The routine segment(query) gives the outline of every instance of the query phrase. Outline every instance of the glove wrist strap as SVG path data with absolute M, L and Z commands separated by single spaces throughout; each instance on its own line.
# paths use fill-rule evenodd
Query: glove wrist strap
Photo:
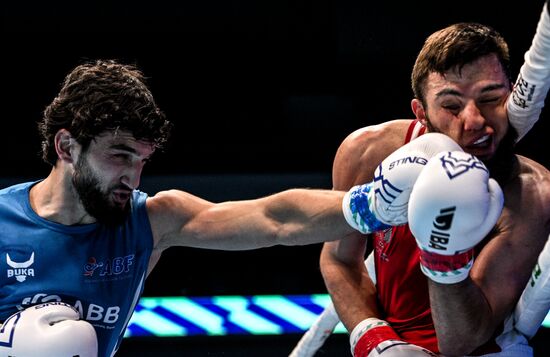
M 470 249 L 464 252 L 453 255 L 442 255 L 426 250 L 420 249 L 420 265 L 422 272 L 432 280 L 438 283 L 447 284 L 453 284 L 464 280 L 469 276 L 469 272 L 473 264 L 474 258 L 474 250 Z
M 376 318 L 369 318 L 360 322 L 353 330 L 350 336 L 351 353 L 355 357 L 367 357 L 373 349 L 377 347 L 381 343 L 390 340 L 401 340 L 399 336 L 390 326 L 387 322 Z
M 371 210 L 371 193 L 373 182 L 370 183 L 356 186 L 351 189 L 345 194 L 342 204 L 343 213 L 348 224 L 362 233 L 365 234 L 371 233 L 389 228 L 390 226 L 379 221 L 375 215 Z

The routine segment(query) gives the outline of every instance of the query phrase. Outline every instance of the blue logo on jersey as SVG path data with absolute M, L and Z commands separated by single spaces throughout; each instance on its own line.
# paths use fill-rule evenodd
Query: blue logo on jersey
M 101 262 L 98 264 L 95 257 L 90 257 L 84 267 L 84 276 L 93 276 L 95 270 L 100 267 L 103 266 L 103 263 Z
M 132 254 L 127 256 L 121 257 L 116 257 L 110 260 L 108 259 L 104 261 L 99 261 L 94 257 L 90 257 L 87 262 L 84 266 L 84 276 L 92 277 L 97 270 L 99 277 L 109 277 L 114 275 L 118 275 L 129 272 L 134 260 L 135 256 L 136 255 Z

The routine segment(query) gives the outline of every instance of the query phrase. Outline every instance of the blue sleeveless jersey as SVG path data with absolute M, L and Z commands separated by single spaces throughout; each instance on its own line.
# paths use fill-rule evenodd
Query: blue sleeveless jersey
M 108 227 L 97 223 L 84 225 L 66 226 L 43 219 L 34 212 L 29 203 L 29 192 L 34 182 L 28 182 L 0 190 L 0 322 L 19 310 L 42 302 L 63 301 L 72 305 L 79 311 L 81 316 L 95 327 L 99 344 L 99 356 L 112 356 L 117 349 L 129 320 L 141 294 L 153 245 L 152 233 L 145 205 L 147 194 L 134 190 L 131 212 L 126 222 L 118 227 Z

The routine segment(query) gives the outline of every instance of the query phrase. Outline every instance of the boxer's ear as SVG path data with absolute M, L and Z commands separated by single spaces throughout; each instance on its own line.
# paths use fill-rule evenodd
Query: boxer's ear
M 426 125 L 426 115 L 425 110 L 422 103 L 419 99 L 415 98 L 411 100 L 411 108 L 416 118 L 424 125 Z
M 75 141 L 72 137 L 71 133 L 65 129 L 60 129 L 56 134 L 54 138 L 54 146 L 59 160 L 71 163 L 74 161 L 72 156 L 71 149 L 73 144 L 74 146 Z

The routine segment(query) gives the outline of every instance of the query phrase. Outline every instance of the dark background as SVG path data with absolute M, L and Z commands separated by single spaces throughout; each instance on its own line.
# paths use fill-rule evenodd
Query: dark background
M 505 6 L 501 1 L 411 1 L 406 3 L 382 1 L 295 0 L 120 1 L 114 2 L 101 0 L 66 3 L 17 1 L 2 2 L 1 61 L 2 135 L 0 150 L 3 154 L 2 185 L 45 176 L 50 170 L 39 158 L 40 145 L 36 127 L 42 111 L 57 93 L 63 77 L 76 65 L 85 60 L 100 58 L 113 58 L 138 65 L 145 73 L 158 103 L 175 125 L 172 141 L 165 152 L 157 155 L 144 174 L 142 189 L 151 194 L 166 188 L 180 188 L 213 201 L 253 198 L 291 187 L 331 187 L 330 171 L 335 150 L 347 134 L 360 127 L 398 118 L 410 118 L 410 71 L 425 37 L 434 31 L 454 22 L 474 21 L 492 25 L 509 41 L 514 79 L 534 33 L 543 1 L 524 1 Z M 146 296 L 245 294 L 304 294 L 325 292 L 318 268 L 319 245 L 303 247 L 278 247 L 242 252 L 226 252 L 179 248 L 168 251 L 148 280 L 145 292 Z M 545 141 L 549 127 L 546 110 L 542 119 L 520 144 L 517 150 L 550 167 Z

